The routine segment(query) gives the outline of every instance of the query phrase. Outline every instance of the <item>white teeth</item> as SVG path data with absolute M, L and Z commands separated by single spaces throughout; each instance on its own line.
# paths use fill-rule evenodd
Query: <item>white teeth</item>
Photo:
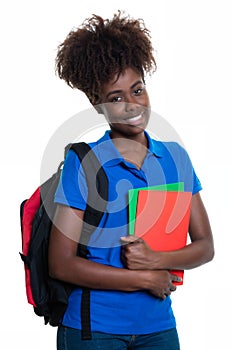
M 141 115 L 136 116 L 131 118 L 127 118 L 128 121 L 136 121 L 140 119 L 141 117 Z

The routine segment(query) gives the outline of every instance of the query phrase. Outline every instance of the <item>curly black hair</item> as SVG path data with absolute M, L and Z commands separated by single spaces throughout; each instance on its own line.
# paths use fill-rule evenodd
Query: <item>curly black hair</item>
M 144 20 L 140 19 L 135 20 L 123 14 L 119 10 L 111 20 L 101 18 L 100 16 L 94 15 L 88 19 L 86 19 L 80 27 L 70 32 L 64 41 L 58 46 L 58 50 L 56 58 L 56 71 L 59 77 L 64 80 L 67 84 L 73 88 L 77 88 L 85 93 L 93 105 L 100 103 L 101 86 L 112 79 L 116 74 L 120 74 L 128 67 L 133 68 L 140 73 L 144 80 L 145 73 L 153 73 L 156 69 L 156 63 L 153 54 L 153 49 L 149 30 L 145 27 Z

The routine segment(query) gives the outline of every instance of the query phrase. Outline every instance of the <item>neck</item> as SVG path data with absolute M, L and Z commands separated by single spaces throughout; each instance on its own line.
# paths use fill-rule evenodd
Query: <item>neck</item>
M 139 169 L 141 168 L 143 162 L 148 151 L 148 144 L 146 136 L 144 132 L 140 136 L 134 137 L 130 137 L 126 138 L 121 135 L 116 136 L 115 134 L 111 135 L 113 143 L 114 143 L 119 152 L 125 160 L 132 163 Z
M 136 135 L 128 136 L 127 138 L 121 135 L 121 134 L 114 131 L 113 132 L 112 130 L 110 135 L 113 142 L 118 149 L 125 150 L 125 149 L 132 150 L 136 151 L 142 147 L 148 147 L 148 143 L 147 138 L 144 132 L 141 133 Z

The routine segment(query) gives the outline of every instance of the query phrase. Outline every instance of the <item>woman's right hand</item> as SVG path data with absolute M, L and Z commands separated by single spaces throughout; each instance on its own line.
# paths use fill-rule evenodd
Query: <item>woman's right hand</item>
M 164 299 L 169 295 L 176 290 L 176 286 L 172 283 L 175 282 L 180 282 L 180 278 L 177 276 L 173 274 L 169 273 L 169 271 L 165 270 L 146 270 L 142 271 L 147 275 L 148 281 L 148 285 L 147 289 L 150 293 L 159 298 Z

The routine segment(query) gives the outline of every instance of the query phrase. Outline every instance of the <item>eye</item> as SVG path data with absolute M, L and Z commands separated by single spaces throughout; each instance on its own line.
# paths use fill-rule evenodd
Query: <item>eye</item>
M 114 103 L 121 102 L 123 101 L 123 97 L 119 96 L 114 96 L 111 100 L 110 102 Z
M 140 96 L 143 92 L 144 89 L 142 88 L 136 88 L 138 89 L 134 90 L 133 94 L 137 96 Z
M 134 96 L 139 96 L 143 94 L 144 88 L 142 87 L 138 87 L 137 89 L 133 91 Z

